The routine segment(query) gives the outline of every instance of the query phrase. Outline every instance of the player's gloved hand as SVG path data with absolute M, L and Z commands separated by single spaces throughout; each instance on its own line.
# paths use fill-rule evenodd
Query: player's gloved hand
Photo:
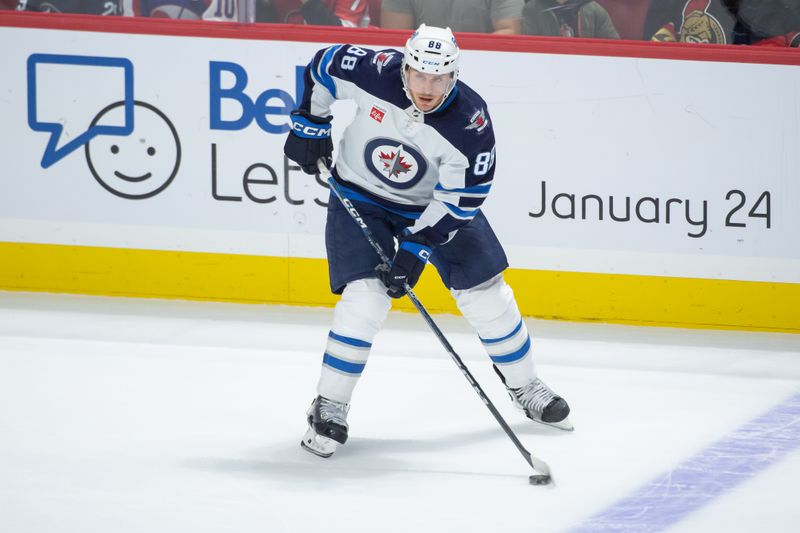
M 329 169 L 332 165 L 332 142 L 330 137 L 332 116 L 322 117 L 311 114 L 301 108 L 290 113 L 292 129 L 288 135 L 284 147 L 284 152 L 287 157 L 299 164 L 304 172 L 308 174 L 314 174 L 318 172 L 317 162 L 321 157 Z
M 394 298 L 399 298 L 406 294 L 404 286 L 406 282 L 411 288 L 415 286 L 430 256 L 431 248 L 425 244 L 421 238 L 410 235 L 401 240 L 391 265 L 382 264 L 375 269 L 376 275 L 388 287 L 387 294 Z

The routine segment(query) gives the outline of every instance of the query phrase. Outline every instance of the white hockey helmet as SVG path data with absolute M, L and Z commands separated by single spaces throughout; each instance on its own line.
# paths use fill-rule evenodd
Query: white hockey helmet
M 452 73 L 452 79 L 439 106 L 429 112 L 435 111 L 445 101 L 455 85 L 458 77 L 459 49 L 454 36 L 450 28 L 443 28 L 421 24 L 419 28 L 410 36 L 405 45 L 401 71 L 404 88 L 409 95 L 406 74 L 406 66 L 421 72 L 436 74 L 445 74 Z

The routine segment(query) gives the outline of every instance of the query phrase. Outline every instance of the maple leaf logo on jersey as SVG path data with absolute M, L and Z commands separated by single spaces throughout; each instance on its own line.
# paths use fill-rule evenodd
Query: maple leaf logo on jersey
M 402 145 L 398 147 L 397 152 L 391 152 L 387 154 L 381 150 L 380 155 L 380 159 L 384 166 L 383 170 L 384 172 L 388 171 L 388 177 L 396 176 L 396 177 L 411 171 L 412 165 L 406 163 L 402 153 Z
M 477 132 L 481 132 L 488 126 L 489 122 L 483 109 L 480 109 L 473 114 L 470 120 L 470 123 L 464 128 L 467 130 L 476 130 Z
M 395 54 L 394 52 L 379 52 L 373 57 L 372 62 L 376 67 L 379 74 L 381 74 L 383 67 L 391 61 Z
M 424 157 L 412 143 L 406 143 L 398 139 L 376 137 L 365 144 L 363 155 L 367 170 L 378 180 L 390 190 L 403 190 L 413 188 L 426 176 L 429 164 Z

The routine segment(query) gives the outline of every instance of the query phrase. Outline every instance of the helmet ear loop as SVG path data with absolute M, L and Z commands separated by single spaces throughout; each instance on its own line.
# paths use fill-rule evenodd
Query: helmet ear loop
M 458 68 L 451 73 L 452 77 L 447 89 L 445 92 L 442 102 L 443 104 L 447 100 L 450 95 L 455 87 L 458 79 Z

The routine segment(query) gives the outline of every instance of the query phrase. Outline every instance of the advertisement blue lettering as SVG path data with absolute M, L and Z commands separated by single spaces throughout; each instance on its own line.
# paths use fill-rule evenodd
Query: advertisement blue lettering
M 209 93 L 210 97 L 210 130 L 237 131 L 247 128 L 254 120 L 263 131 L 272 134 L 286 134 L 290 129 L 288 118 L 291 111 L 297 107 L 304 86 L 303 77 L 304 66 L 295 66 L 295 97 L 280 88 L 269 88 L 252 97 L 246 92 L 249 80 L 247 72 L 241 65 L 233 62 L 211 61 L 209 65 L 210 83 Z M 225 100 L 235 103 L 240 111 L 223 117 L 222 108 Z M 223 75 L 233 76 L 233 86 L 223 87 Z M 229 109 L 228 103 L 225 109 Z

